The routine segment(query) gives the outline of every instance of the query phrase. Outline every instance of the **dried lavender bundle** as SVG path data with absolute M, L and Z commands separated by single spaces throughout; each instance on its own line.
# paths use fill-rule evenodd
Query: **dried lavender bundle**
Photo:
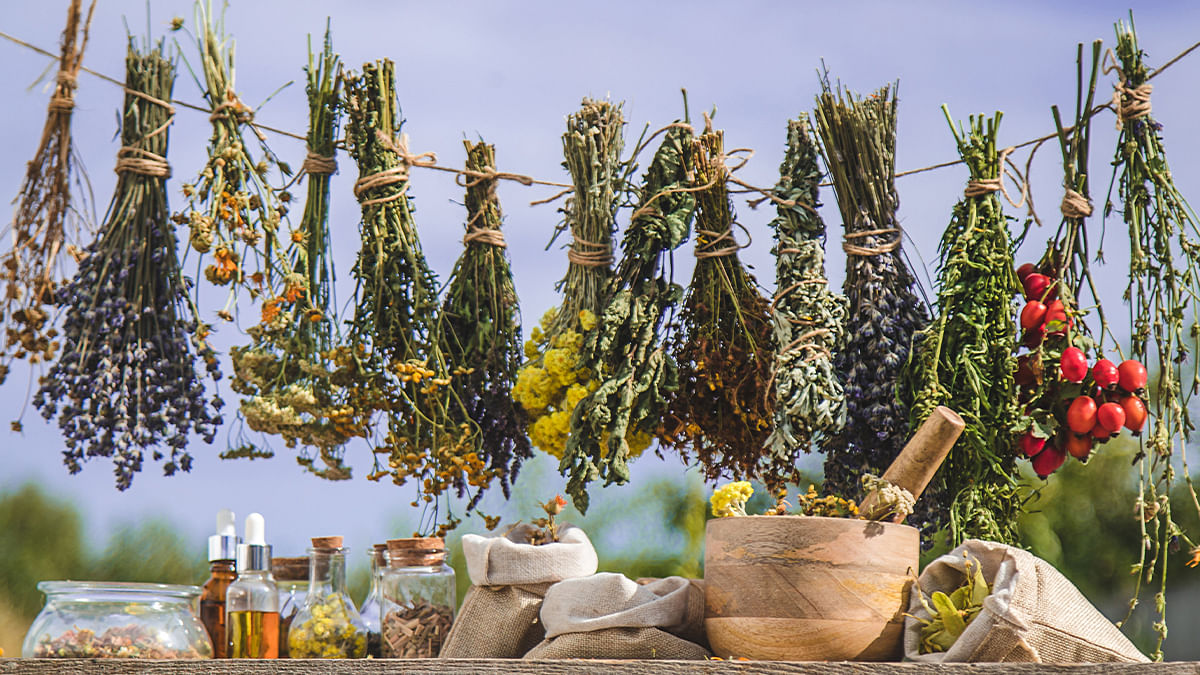
M 705 131 L 696 140 L 690 168 L 697 188 L 696 265 L 680 316 L 680 330 L 671 338 L 671 348 L 680 369 L 679 386 L 669 403 L 663 441 L 686 458 L 696 457 L 705 476 L 712 481 L 724 476 L 760 480 L 774 491 L 788 481 L 799 479 L 798 469 L 790 458 L 763 452 L 773 416 L 771 384 L 772 330 L 769 304 L 737 256 L 740 247 L 734 237 L 735 218 L 728 188 L 729 175 L 722 131 L 713 129 L 707 117 Z
M 843 290 L 850 306 L 845 325 L 846 340 L 835 354 L 834 365 L 845 390 L 847 424 L 824 444 L 826 492 L 847 495 L 859 493 L 863 473 L 882 475 L 908 439 L 908 409 L 897 397 L 897 385 L 915 333 L 927 324 L 927 314 L 915 291 L 915 280 L 904 259 L 901 247 L 902 232 L 896 217 L 898 196 L 893 179 L 896 130 L 896 99 L 893 87 L 884 87 L 865 100 L 826 87 L 818 98 L 816 124 L 845 229 L 843 248 L 848 256 Z M 931 522 L 928 491 L 910 521 L 919 524 Z
M 519 304 L 501 227 L 503 218 L 496 189 L 494 145 L 464 141 L 467 154 L 465 203 L 468 215 L 463 251 L 454 268 L 440 315 L 438 333 L 447 362 L 454 367 L 453 386 L 471 419 L 480 427 L 482 452 L 485 464 L 496 473 L 506 497 L 522 462 L 533 455 L 526 429 L 528 415 L 512 398 L 512 388 L 523 359 Z
M 961 415 L 967 426 L 933 480 L 941 486 L 940 516 L 949 529 L 953 546 L 970 537 L 1011 544 L 1018 542 L 1017 517 L 1021 511 L 1013 428 L 1019 416 L 1014 380 L 1016 339 L 1014 299 L 1020 289 L 1014 269 L 1011 237 L 997 192 L 1001 189 L 1003 159 L 995 143 L 1001 113 L 989 119 L 972 115 L 968 129 L 957 129 L 946 113 L 961 156 L 971 175 L 962 199 L 954 206 L 952 219 L 939 244 L 939 287 L 937 316 L 916 342 L 904 375 L 906 392 L 911 395 L 910 429 L 916 431 L 937 405 L 946 405 Z
M 347 345 L 338 349 L 336 358 L 349 386 L 349 403 L 357 410 L 386 412 L 388 430 L 382 443 L 375 449 L 376 457 L 387 456 L 386 467 L 377 466 L 369 477 L 374 481 L 390 475 L 395 484 L 418 483 L 418 499 L 433 507 L 432 518 L 421 525 L 428 532 L 439 517 L 440 497 L 452 490 L 461 497 L 474 487 L 471 507 L 496 475 L 480 454 L 480 431 L 460 398 L 435 325 L 438 305 L 436 278 L 427 265 L 421 249 L 409 189 L 409 168 L 430 158 L 408 153 L 406 138 L 400 134 L 401 121 L 395 94 L 394 64 L 388 60 L 363 65 L 362 72 L 346 77 L 347 149 L 358 165 L 360 176 L 354 188 L 362 209 L 361 248 L 353 273 L 357 282 L 355 312 Z M 459 522 L 447 513 L 436 533 L 439 537 Z
M 47 420 L 56 416 L 68 446 L 63 458 L 71 474 L 80 471 L 84 462 L 93 457 L 113 457 L 118 490 L 127 489 L 150 449 L 155 462 L 165 458 L 164 474 L 190 470 L 193 458 L 188 449 L 188 433 L 197 433 L 210 444 L 221 421 L 221 400 L 215 395 L 206 399 L 205 386 L 197 369 L 200 358 L 214 381 L 220 377 L 216 355 L 205 340 L 210 327 L 198 321 L 188 290 L 193 282 L 182 275 L 164 184 L 171 171 L 166 161 L 175 65 L 163 56 L 163 44 L 141 53 L 130 40 L 120 149 L 117 162 L 118 184 L 104 224 L 73 279 L 57 291 L 56 301 L 65 310 L 63 352 L 42 381 L 33 401 Z
M 339 57 L 332 51 L 331 36 L 327 29 L 323 51 L 315 58 L 310 52 L 307 89 L 310 108 L 307 154 L 301 173 L 307 179 L 307 199 L 299 228 L 291 233 L 290 267 L 301 280 L 292 286 L 305 290 L 297 297 L 282 297 L 265 305 L 279 310 L 264 314 L 263 321 L 247 329 L 254 342 L 231 350 L 234 374 L 232 389 L 244 397 L 238 411 L 251 430 L 281 437 L 288 447 L 302 447 L 298 462 L 318 476 L 333 480 L 350 478 L 350 471 L 343 461 L 345 443 L 353 437 L 365 435 L 364 424 L 351 406 L 341 404 L 339 391 L 332 381 L 336 367 L 328 357 L 338 338 L 332 294 L 333 275 L 329 224 L 330 175 L 336 170 L 335 147 L 341 112 L 340 97 L 341 66 Z M 222 458 L 263 456 L 270 453 L 246 442 L 223 453 Z M 314 468 L 314 460 L 321 459 L 324 468 Z
M 567 131 L 562 138 L 565 158 L 564 167 L 570 172 L 574 188 L 564 211 L 566 217 L 554 234 L 569 230 L 571 237 L 567 256 L 569 263 L 566 275 L 557 286 L 564 296 L 561 305 L 546 312 L 524 347 L 528 361 L 521 369 L 512 395 L 530 417 L 529 433 L 534 446 L 561 459 L 570 433 L 572 412 L 577 404 L 598 385 L 597 374 L 582 366 L 580 361 L 585 335 L 594 328 L 605 303 L 604 295 L 612 274 L 612 236 L 616 226 L 616 212 L 624 200 L 627 165 L 622 162 L 624 120 L 620 104 L 584 99 L 581 109 L 567 117 Z M 648 437 L 636 442 L 643 450 L 650 443 Z
M 18 196 L 14 219 L 3 235 L 4 241 L 11 242 L 12 248 L 0 255 L 0 277 L 5 283 L 4 295 L 0 309 L 0 319 L 5 335 L 0 354 L 0 384 L 4 383 L 13 359 L 28 359 L 31 364 L 53 360 L 58 344 L 55 340 L 58 334 L 47 306 L 53 304 L 55 292 L 64 275 L 58 256 L 66 250 L 74 250 L 74 239 L 79 236 L 78 215 L 82 210 L 72 202 L 72 184 L 82 181 L 75 171 L 78 158 L 71 139 L 71 124 L 77 78 L 96 1 L 90 4 L 86 18 L 82 17 L 81 0 L 70 0 L 67 23 L 62 35 L 59 67 L 45 125 L 33 159 L 28 163 Z
M 587 503 L 586 486 L 593 476 L 605 479 L 606 483 L 625 483 L 629 478 L 627 462 L 632 452 L 627 437 L 631 433 L 650 436 L 660 428 L 670 392 L 678 387 L 678 366 L 663 345 L 665 315 L 683 298 L 683 288 L 671 281 L 667 265 L 674 250 L 688 238 L 696 201 L 689 174 L 690 156 L 695 150 L 691 125 L 675 123 L 668 130 L 645 175 L 641 195 L 624 236 L 622 258 L 608 284 L 605 306 L 594 329 L 588 333 L 579 363 L 597 376 L 598 387 L 575 406 L 561 468 L 570 474 L 568 489 L 578 507 Z
M 829 289 L 824 266 L 825 225 L 818 212 L 818 185 L 822 177 L 807 117 L 803 115 L 798 119 L 789 121 L 786 153 L 780 169 L 781 179 L 772 192 L 777 204 L 777 216 L 772 222 L 776 237 L 776 293 L 773 305 L 774 340 L 777 347 L 774 368 L 775 407 L 774 428 L 766 444 L 772 456 L 797 458 L 800 451 L 809 452 L 815 438 L 819 442 L 842 429 L 846 415 L 844 391 L 833 366 L 833 351 L 843 343 L 847 306 L 847 298 Z

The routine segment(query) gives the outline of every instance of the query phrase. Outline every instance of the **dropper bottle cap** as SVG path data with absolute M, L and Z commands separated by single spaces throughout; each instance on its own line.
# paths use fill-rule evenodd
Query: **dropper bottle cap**
M 222 509 L 217 513 L 216 524 L 216 533 L 208 538 L 208 558 L 209 562 L 224 560 L 234 560 L 236 556 L 237 546 L 240 542 L 240 538 L 236 536 L 235 513 L 228 509 Z
M 258 513 L 252 513 L 245 520 L 245 543 L 238 545 L 237 568 L 239 573 L 254 571 L 269 571 L 271 564 L 271 546 L 266 544 L 265 533 L 265 522 L 263 516 Z

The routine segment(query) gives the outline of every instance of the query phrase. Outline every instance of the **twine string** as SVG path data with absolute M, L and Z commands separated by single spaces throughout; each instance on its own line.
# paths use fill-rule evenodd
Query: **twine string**
M 1105 52 L 1102 62 L 1103 73 L 1108 74 L 1113 72 L 1117 73 L 1117 82 L 1113 85 L 1114 89 L 1111 105 L 1117 116 L 1117 128 L 1120 129 L 1124 123 L 1150 115 L 1152 111 L 1151 96 L 1154 87 L 1148 80 L 1135 87 L 1126 86 L 1128 81 L 1113 50 L 1109 48 Z M 1197 47 L 1194 46 L 1152 73 L 1147 80 L 1160 72 Z
M 1060 207 L 1061 212 L 1064 218 L 1073 219 L 1083 219 L 1091 216 L 1093 212 L 1093 205 L 1085 196 L 1070 188 L 1066 188 Z
M 310 148 L 306 147 L 306 155 L 300 170 L 303 173 L 311 175 L 330 175 L 336 173 L 338 166 L 337 167 L 336 155 L 323 156 L 316 153 Z
M 1028 199 L 1028 185 L 1017 166 L 1011 160 L 1010 155 L 1017 149 L 1014 145 L 1001 150 L 998 154 L 998 165 L 1000 170 L 995 178 L 971 179 L 964 190 L 964 198 L 975 198 L 998 192 L 1015 208 L 1024 207 Z M 1007 190 L 1004 181 L 1005 176 L 1011 179 L 1020 187 L 1020 200 L 1014 200 Z
M 129 173 L 165 179 L 170 178 L 172 173 L 171 168 L 165 156 L 154 153 L 139 147 L 151 138 L 166 132 L 175 119 L 176 108 L 169 102 L 139 91 L 127 87 L 123 87 L 125 93 L 130 96 L 141 99 L 163 108 L 167 113 L 167 118 L 161 125 L 143 136 L 135 145 L 122 146 L 118 151 L 116 164 L 114 170 L 118 175 Z
M 846 232 L 843 236 L 842 248 L 846 254 L 862 257 L 867 257 L 880 255 L 893 252 L 901 246 L 901 239 L 899 235 L 901 231 L 898 227 L 891 227 L 851 232 Z M 854 243 L 851 240 L 869 237 L 885 236 L 888 235 L 897 235 L 889 240 L 876 246 L 866 246 Z M 860 217 L 860 222 L 864 221 L 865 217 Z

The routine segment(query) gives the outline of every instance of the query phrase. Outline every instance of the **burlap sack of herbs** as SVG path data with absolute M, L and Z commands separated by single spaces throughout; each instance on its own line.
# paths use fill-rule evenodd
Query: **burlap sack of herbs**
M 547 638 L 527 653 L 525 659 L 670 659 L 701 660 L 710 656 L 709 651 L 695 640 L 703 640 L 704 598 L 702 587 L 682 577 L 668 577 L 642 585 L 620 574 L 600 573 L 589 577 L 567 580 L 554 585 L 547 593 L 541 614 Z
M 919 592 L 912 592 L 904 634 L 905 659 L 933 663 L 948 662 L 1022 662 L 1056 664 L 1118 662 L 1147 662 L 1147 658 L 1053 566 L 1028 552 L 999 543 L 969 539 L 954 550 L 928 564 L 918 579 Z
M 519 658 L 543 639 L 544 631 L 538 615 L 547 591 L 556 582 L 595 574 L 598 565 L 597 554 L 583 529 L 568 524 L 556 525 L 552 519 L 566 503 L 553 500 L 544 506 L 549 516 L 529 524 L 518 524 L 500 537 L 484 537 L 471 534 L 463 535 L 462 546 L 472 584 L 440 653 L 440 658 Z

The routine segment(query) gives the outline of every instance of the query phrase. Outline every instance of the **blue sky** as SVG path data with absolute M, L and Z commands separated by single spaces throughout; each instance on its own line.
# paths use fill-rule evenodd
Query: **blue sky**
M 812 107 L 822 58 L 833 76 L 861 93 L 899 79 L 899 170 L 955 159 L 955 148 L 938 106 L 947 102 L 956 117 L 1005 110 L 1000 143 L 1010 145 L 1051 131 L 1050 104 L 1073 110 L 1075 44 L 1101 38 L 1112 44 L 1112 22 L 1125 16 L 1128 3 L 799 2 L 575 3 L 259 1 L 233 3 L 226 25 L 237 40 L 237 87 L 244 100 L 254 106 L 285 82 L 296 81 L 257 113 L 261 122 L 302 133 L 307 123 L 303 79 L 307 32 L 318 38 L 331 11 L 335 47 L 350 67 L 384 56 L 397 61 L 399 95 L 413 151 L 436 150 L 443 165 L 462 164 L 461 138 L 481 136 L 496 145 L 499 168 L 563 182 L 560 138 L 566 117 L 585 95 L 626 101 L 630 147 L 644 123 L 659 127 L 681 115 L 680 87 L 687 87 L 694 115 L 715 105 L 730 147 L 750 146 L 758 151 L 739 176 L 762 187 L 775 183 L 788 118 Z M 166 479 L 150 464 L 125 494 L 114 490 L 110 464 L 98 459 L 72 478 L 61 465 L 58 429 L 29 411 L 23 435 L 0 430 L 0 491 L 33 480 L 84 508 L 90 534 L 99 544 L 120 523 L 151 515 L 168 517 L 201 547 L 217 508 L 264 512 L 278 552 L 300 552 L 308 536 L 342 532 L 354 548 L 407 533 L 402 523 L 411 491 L 361 479 L 369 460 L 364 446 L 351 451 L 360 478 L 334 485 L 305 475 L 284 450 L 271 462 L 222 462 L 223 434 L 212 448 L 196 441 L 193 472 Z M 561 249 L 542 250 L 560 216 L 553 206 L 528 207 L 553 191 L 503 184 L 498 192 L 527 326 L 558 301 L 552 287 L 567 265 Z M 0 185 L 14 195 L 45 118 L 46 90 L 29 86 L 45 68 L 47 59 L 0 41 L 7 120 L 0 127 Z M 1162 123 L 1176 179 L 1186 193 L 1197 194 L 1200 138 L 1193 128 L 1200 53 L 1155 80 L 1154 113 Z M 90 173 L 101 212 L 112 192 L 119 88 L 82 74 L 74 123 L 76 142 Z M 901 179 L 899 187 L 910 256 L 932 263 L 937 241 L 966 178 L 960 166 Z M 417 199 L 419 228 L 430 264 L 444 277 L 461 250 L 462 191 L 446 173 L 416 172 L 410 191 Z M 1200 6 L 1182 2 L 1134 2 L 1139 34 L 1153 66 L 1200 39 Z M 146 30 L 146 4 L 140 0 L 101 0 L 84 65 L 114 76 L 123 74 L 126 21 L 139 35 Z M 350 297 L 349 272 L 357 246 L 358 207 L 349 190 L 357 174 L 346 156 L 334 181 L 332 224 L 341 299 Z M 209 130 L 206 116 L 182 109 L 171 132 L 172 205 L 180 206 L 179 185 L 201 168 Z M 0 20 L 0 29 L 56 51 L 66 3 L 11 3 Z M 755 212 L 739 202 L 739 218 L 755 236 L 744 256 L 769 290 L 773 278 L 767 208 Z M 1057 148 L 1049 143 L 1034 165 L 1033 188 L 1044 219 L 1053 223 L 1061 189 Z M 529 491 L 507 513 L 527 516 L 535 499 L 564 485 L 549 461 L 532 465 Z M 1107 114 L 1095 122 L 1092 169 L 1098 185 L 1106 185 L 1116 130 Z M 1108 237 L 1107 300 L 1118 304 L 1127 255 L 1118 224 Z M 161 36 L 171 16 L 193 17 L 191 2 L 155 0 L 149 28 Z M 25 402 L 25 370 L 19 367 L 0 390 L 0 409 L 13 416 Z M 634 465 L 634 480 L 683 470 L 678 462 L 645 458 Z M 298 167 L 304 148 L 296 140 L 272 137 L 274 150 Z M 176 86 L 176 97 L 197 103 L 200 94 L 184 69 Z M 841 223 L 830 191 L 822 193 L 824 218 L 835 233 Z M 836 245 L 829 252 L 829 277 L 840 285 L 844 258 Z M 1046 234 L 1035 233 L 1019 261 L 1036 258 Z M 239 342 L 228 326 L 217 338 L 223 348 Z M 685 254 L 676 272 L 685 283 L 692 267 Z M 600 491 L 601 501 L 621 499 L 621 488 Z M 194 48 L 179 34 L 186 55 L 194 61 Z

